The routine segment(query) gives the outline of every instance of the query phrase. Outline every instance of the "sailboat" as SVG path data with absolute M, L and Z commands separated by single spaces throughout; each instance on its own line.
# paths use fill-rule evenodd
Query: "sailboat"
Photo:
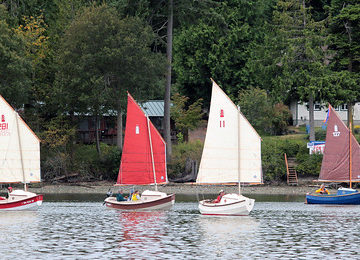
M 42 204 L 43 196 L 27 191 L 27 183 L 36 183 L 41 181 L 40 172 L 40 141 L 35 134 L 21 118 L 18 114 L 6 101 L 1 95 L 0 97 L 0 138 L 1 142 L 0 153 L 0 183 L 4 184 L 19 183 L 24 183 L 24 190 L 15 190 L 9 189 L 8 198 L 0 197 L 0 211 L 17 210 L 35 210 Z
M 175 194 L 168 195 L 163 192 L 159 192 L 157 188 L 157 184 L 164 184 L 168 183 L 166 164 L 166 144 L 160 134 L 131 95 L 128 92 L 127 114 L 125 134 L 124 145 L 116 186 L 127 185 L 155 185 L 155 191 L 149 190 L 145 190 L 141 195 L 141 199 L 136 201 L 117 201 L 115 197 L 109 197 L 105 199 L 106 206 L 113 208 L 124 210 L 148 210 L 165 209 L 171 207 L 175 201 Z
M 238 184 L 239 193 L 226 194 L 222 197 L 219 203 L 214 203 L 208 200 L 203 200 L 199 202 L 199 209 L 201 214 L 206 215 L 248 215 L 254 207 L 255 200 L 241 195 L 241 183 L 258 184 L 262 183 L 261 146 L 261 138 L 245 117 L 231 100 L 212 79 L 212 95 L 206 135 L 203 151 L 196 183 L 200 185 L 213 184 Z
M 353 182 L 360 182 L 360 148 L 359 144 L 351 132 L 351 125 L 348 129 L 331 105 L 329 105 L 326 139 L 324 152 L 321 169 L 318 182 L 322 182 L 349 183 L 350 188 L 339 188 L 336 194 L 306 194 L 306 204 L 360 204 L 360 193 L 351 187 Z

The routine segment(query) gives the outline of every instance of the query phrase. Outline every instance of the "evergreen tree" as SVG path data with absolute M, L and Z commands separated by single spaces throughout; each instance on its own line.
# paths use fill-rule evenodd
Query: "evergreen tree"
M 337 91 L 336 99 L 348 104 L 348 122 L 352 122 L 353 118 L 353 107 L 355 102 L 359 101 L 360 95 L 360 78 L 359 74 L 360 70 L 360 5 L 359 1 L 353 0 L 348 1 L 340 0 L 333 0 L 330 7 L 331 21 L 330 27 L 332 42 L 331 47 L 335 52 L 335 54 L 331 66 L 334 72 L 333 79 L 333 83 L 334 87 Z
M 276 33 L 279 37 L 275 38 L 280 42 L 280 54 L 274 61 L 273 66 L 277 66 L 281 67 L 281 75 L 278 84 L 281 92 L 285 91 L 294 98 L 308 103 L 310 127 L 310 141 L 315 141 L 314 120 L 314 102 L 323 100 L 327 94 L 328 74 L 327 57 L 329 57 L 328 48 L 328 36 L 326 30 L 326 20 L 319 21 L 315 21 L 312 17 L 309 4 L 306 0 L 283 0 L 277 2 L 277 7 L 274 13 L 273 21 Z

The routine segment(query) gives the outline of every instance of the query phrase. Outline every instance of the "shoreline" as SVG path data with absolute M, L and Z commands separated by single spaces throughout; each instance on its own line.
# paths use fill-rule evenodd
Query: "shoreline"
M 48 183 L 34 184 L 29 186 L 29 191 L 39 194 L 106 194 L 110 188 L 113 192 L 118 192 L 120 188 L 124 193 L 128 193 L 131 188 L 134 187 L 141 192 L 147 189 L 154 190 L 154 185 L 135 186 L 112 186 L 115 184 L 111 182 L 81 182 L 83 183 L 54 184 Z M 273 185 L 263 184 L 265 185 L 247 186 L 241 187 L 241 193 L 245 194 L 268 195 L 305 195 L 306 193 L 313 192 L 318 189 L 318 185 L 310 184 L 301 184 L 297 186 L 288 186 L 287 184 Z M 193 184 L 188 184 L 170 183 L 166 185 L 158 185 L 158 190 L 170 194 L 172 193 L 185 195 L 202 194 L 218 194 L 220 190 L 224 190 L 227 193 L 238 193 L 238 185 L 203 185 L 201 186 Z M 336 191 L 330 189 L 331 194 Z M 14 187 L 22 188 L 22 186 L 16 186 Z

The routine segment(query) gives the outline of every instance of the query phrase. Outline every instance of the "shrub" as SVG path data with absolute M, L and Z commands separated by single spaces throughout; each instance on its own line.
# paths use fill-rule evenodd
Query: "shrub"
M 272 134 L 278 135 L 286 133 L 288 130 L 289 119 L 291 118 L 291 113 L 288 107 L 281 103 L 273 105 L 265 90 L 258 88 L 252 88 L 252 89 L 240 91 L 238 96 L 241 109 L 242 113 L 244 114 L 251 124 L 259 133 L 264 134 Z
M 170 179 L 173 178 L 179 177 L 181 174 L 185 172 L 185 168 L 186 162 L 189 159 L 194 160 L 198 162 L 198 164 L 200 163 L 203 147 L 203 142 L 202 142 L 198 140 L 197 141 L 191 142 L 180 143 L 176 145 L 173 145 L 172 152 L 171 162 L 168 166 L 168 175 Z
M 101 143 L 101 150 L 102 152 L 100 157 L 98 156 L 95 145 L 80 145 L 74 146 L 74 151 L 73 158 L 70 157 L 70 154 L 60 149 L 48 149 L 48 147 L 42 147 L 41 151 L 42 153 L 42 173 L 45 180 L 50 181 L 57 177 L 74 173 L 78 174 L 76 178 L 78 180 L 84 181 L 97 180 L 110 180 L 114 181 L 116 180 L 121 158 L 121 154 L 117 147 Z
M 315 140 L 320 141 L 325 140 L 326 138 L 326 130 L 322 129 L 315 129 Z
M 106 179 L 107 180 L 116 180 L 117 175 L 119 168 L 121 156 L 120 152 L 116 146 L 110 146 L 100 142 L 101 156 L 98 156 L 95 145 L 81 145 L 77 146 L 74 156 L 74 171 L 78 172 L 80 176 L 83 180 L 89 180 L 93 179 L 100 180 Z
M 296 170 L 299 175 L 308 176 L 318 176 L 320 172 L 323 155 L 321 154 L 315 154 L 303 153 L 299 153 L 296 158 L 296 160 L 298 164 L 296 168 Z
M 314 175 L 319 174 L 321 163 L 322 155 L 309 155 L 309 152 L 307 146 L 306 147 L 307 141 L 302 134 L 294 138 L 264 137 L 262 144 L 262 162 L 264 181 L 286 181 L 286 167 L 285 163 L 284 154 L 286 153 L 288 158 L 291 157 L 295 157 L 298 164 L 297 169 L 301 175 Z

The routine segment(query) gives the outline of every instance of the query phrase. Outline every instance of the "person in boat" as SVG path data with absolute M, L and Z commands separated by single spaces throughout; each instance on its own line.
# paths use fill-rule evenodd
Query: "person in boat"
M 220 202 L 222 197 L 224 196 L 225 192 L 222 190 L 220 190 L 218 197 L 214 200 L 211 202 L 215 203 L 219 203 Z
M 8 189 L 8 194 L 7 192 L 6 198 L 9 198 L 10 194 L 11 192 L 12 194 L 13 189 L 10 185 L 7 189 Z
M 316 189 L 316 193 L 325 194 L 330 194 L 330 192 L 326 189 L 324 184 L 321 184 L 320 188 L 317 190 Z
M 132 196 L 131 200 L 134 201 L 140 200 L 140 197 L 139 192 L 137 189 L 132 195 Z
M 119 201 L 127 201 L 127 197 L 122 194 L 122 190 L 119 190 L 117 194 L 116 195 L 116 200 Z

